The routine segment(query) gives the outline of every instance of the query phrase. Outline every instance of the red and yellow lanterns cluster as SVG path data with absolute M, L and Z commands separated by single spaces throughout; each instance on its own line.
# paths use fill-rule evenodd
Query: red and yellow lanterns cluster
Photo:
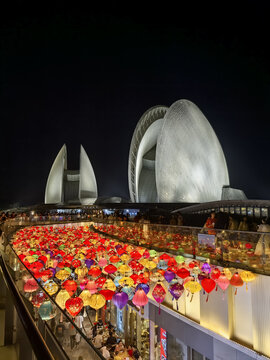
M 29 270 L 35 279 L 26 276 L 23 290 L 34 295 L 31 299 L 34 306 L 40 307 L 49 298 L 40 294 L 39 287 L 36 278 L 49 296 L 53 297 L 60 308 L 65 309 L 73 317 L 79 314 L 83 307 L 89 306 L 96 310 L 106 306 L 107 301 L 112 301 L 120 310 L 130 301 L 141 310 L 148 302 L 148 296 L 151 295 L 160 306 L 168 293 L 177 303 L 185 290 L 192 302 L 193 295 L 200 291 L 207 293 L 206 302 L 213 290 L 219 288 L 223 293 L 232 285 L 237 293 L 237 288 L 255 279 L 255 275 L 249 271 L 242 271 L 238 273 L 235 269 L 221 269 L 208 263 L 187 259 L 180 255 L 173 255 L 165 253 L 159 253 L 155 250 L 148 250 L 143 247 L 112 240 L 92 231 L 87 227 L 75 227 L 55 226 L 47 227 L 37 226 L 23 229 L 17 232 L 12 243 L 13 248 L 22 262 Z

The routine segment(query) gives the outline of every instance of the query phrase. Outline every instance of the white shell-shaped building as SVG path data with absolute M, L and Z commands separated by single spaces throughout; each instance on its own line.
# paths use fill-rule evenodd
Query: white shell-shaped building
M 205 202 L 217 200 L 221 200 L 223 186 L 229 186 L 229 178 L 226 161 L 222 148 L 214 131 L 207 119 L 195 104 L 187 100 L 179 100 L 169 107 L 157 106 L 146 111 L 139 121 L 133 135 L 130 149 L 128 174 L 129 178 L 129 188 L 131 200 L 135 202 Z
M 45 204 L 77 204 L 88 205 L 94 203 L 98 196 L 96 178 L 90 161 L 82 145 L 80 148 L 80 170 L 67 170 L 67 149 L 65 143 L 57 155 L 51 168 L 46 185 L 45 196 Z

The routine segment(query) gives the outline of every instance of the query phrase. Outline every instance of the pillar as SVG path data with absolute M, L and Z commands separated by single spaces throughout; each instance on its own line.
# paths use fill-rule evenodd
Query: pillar
M 155 357 L 155 323 L 153 321 L 149 320 L 149 337 L 150 347 L 149 351 L 150 355 L 150 360 L 156 360 Z
M 136 343 L 137 348 L 139 351 L 140 353 L 141 351 L 141 317 L 139 313 L 136 313 L 136 329 L 137 341 L 137 345 Z
M 128 347 L 129 343 L 129 307 L 127 306 L 125 306 L 123 310 L 124 322 L 124 330 L 125 342 L 125 346 Z

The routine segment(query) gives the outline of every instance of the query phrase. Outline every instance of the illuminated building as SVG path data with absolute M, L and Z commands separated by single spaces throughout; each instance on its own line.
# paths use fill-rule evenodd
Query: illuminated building
M 82 145 L 80 148 L 80 170 L 67 170 L 67 152 L 66 145 L 63 146 L 54 161 L 49 174 L 46 186 L 45 195 L 45 204 L 80 204 L 84 205 L 93 204 L 97 197 L 97 186 L 94 172 L 89 159 Z
M 146 111 L 138 122 L 133 135 L 130 148 L 128 173 L 130 197 L 133 202 L 166 202 L 170 203 L 181 202 L 199 203 L 224 199 L 246 199 L 245 194 L 240 190 L 229 188 L 229 176 L 226 161 L 222 148 L 214 131 L 207 119 L 195 104 L 187 100 L 179 100 L 169 107 L 163 106 L 156 106 Z

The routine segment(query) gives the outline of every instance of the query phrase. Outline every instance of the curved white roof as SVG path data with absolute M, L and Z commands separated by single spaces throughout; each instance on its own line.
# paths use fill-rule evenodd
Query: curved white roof
M 168 108 L 164 106 L 158 106 L 147 110 L 138 123 L 133 135 L 130 149 L 129 162 L 129 186 L 131 200 L 135 202 L 203 202 L 221 199 L 222 187 L 229 184 L 229 177 L 225 157 L 217 136 L 207 119 L 195 104 L 187 100 L 178 100 Z
M 63 185 L 63 179 L 64 171 L 67 167 L 67 152 L 66 145 L 64 144 L 56 157 L 50 171 L 47 181 L 45 193 L 45 204 L 56 203 L 61 203 L 62 199 Z
M 92 166 L 85 150 L 81 144 L 80 151 L 80 169 L 77 171 L 71 171 L 67 170 L 67 152 L 66 145 L 63 145 L 56 158 L 51 168 L 46 185 L 45 196 L 45 204 L 54 204 L 70 202 L 79 202 L 84 205 L 93 204 L 97 198 L 98 195 L 97 190 L 97 185 L 95 175 Z
M 229 178 L 226 161 L 222 148 L 214 131 L 207 119 L 196 105 L 190 101 L 186 100 L 180 100 L 171 105 L 165 116 L 163 128 L 158 138 L 156 160 L 156 178 L 158 194 L 160 202 L 205 202 L 221 199 L 222 189 L 223 185 L 229 185 Z

